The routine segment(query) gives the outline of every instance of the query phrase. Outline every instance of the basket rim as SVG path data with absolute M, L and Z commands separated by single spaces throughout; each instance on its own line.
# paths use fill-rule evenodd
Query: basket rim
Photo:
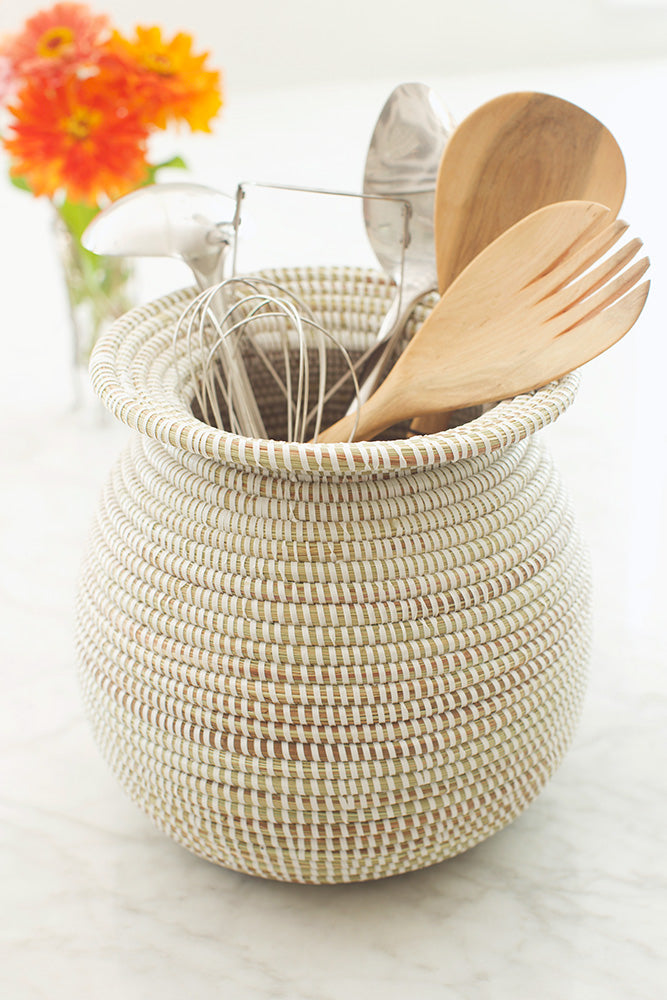
M 198 419 L 183 400 L 160 379 L 147 378 L 146 355 L 160 359 L 164 367 L 165 354 L 173 356 L 172 329 L 197 290 L 188 286 L 136 307 L 117 319 L 100 337 L 91 356 L 90 375 L 93 388 L 108 410 L 125 425 L 166 445 L 223 464 L 286 475 L 374 476 L 436 466 L 493 453 L 523 440 L 552 423 L 573 404 L 581 379 L 578 370 L 544 387 L 497 403 L 492 409 L 459 426 L 446 431 L 403 439 L 353 443 L 309 444 L 246 437 L 209 426 Z M 301 268 L 275 269 L 262 273 L 281 283 L 303 279 L 312 285 L 327 278 L 349 282 L 362 281 L 367 295 L 375 284 L 375 293 L 386 295 L 390 285 L 383 275 L 361 268 Z

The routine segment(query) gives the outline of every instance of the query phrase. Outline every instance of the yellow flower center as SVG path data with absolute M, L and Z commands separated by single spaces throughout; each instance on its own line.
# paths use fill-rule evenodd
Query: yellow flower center
M 49 58 L 59 58 L 66 50 L 72 46 L 75 40 L 74 32 L 68 27 L 63 26 L 51 28 L 42 35 L 37 44 L 37 52 L 40 57 Z
M 69 117 L 64 121 L 64 130 L 70 137 L 78 141 L 82 141 L 89 137 L 98 122 L 100 118 L 100 113 L 86 107 L 81 107 L 75 109 Z
M 162 76 L 168 76 L 173 74 L 176 70 L 176 66 L 174 61 L 170 55 L 165 51 L 145 52 L 143 59 L 144 64 L 147 69 Z

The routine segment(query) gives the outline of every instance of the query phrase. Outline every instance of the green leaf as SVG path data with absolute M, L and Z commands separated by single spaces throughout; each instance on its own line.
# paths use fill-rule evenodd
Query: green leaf
M 181 156 L 175 155 L 173 157 L 154 166 L 153 170 L 158 170 L 166 168 L 187 169 L 187 163 Z
M 13 186 L 19 189 L 27 192 L 32 193 L 32 189 L 26 179 L 22 177 L 10 174 L 10 181 Z
M 159 171 L 166 169 L 188 169 L 187 164 L 181 156 L 177 155 L 169 159 L 154 165 L 148 164 L 146 180 L 143 182 L 144 186 L 155 183 Z
M 89 224 L 98 213 L 99 209 L 97 206 L 84 203 L 73 202 L 66 199 L 61 204 L 57 205 L 57 209 L 65 225 L 78 241 Z

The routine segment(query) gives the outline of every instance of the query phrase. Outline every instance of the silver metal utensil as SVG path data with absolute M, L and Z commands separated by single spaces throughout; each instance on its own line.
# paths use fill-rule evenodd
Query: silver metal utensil
M 430 291 L 437 288 L 433 215 L 437 172 L 443 150 L 454 127 L 453 119 L 435 92 L 423 83 L 403 83 L 392 91 L 381 112 L 372 135 L 366 159 L 363 187 L 364 194 L 404 198 L 410 205 L 410 216 L 408 223 L 409 240 L 403 254 L 397 253 L 395 241 L 386 242 L 385 238 L 387 203 L 373 198 L 364 198 L 364 219 L 369 241 L 381 266 L 396 283 L 397 293 L 378 332 L 377 343 L 386 342 L 386 350 L 362 381 L 360 393 L 362 402 L 370 396 L 417 301 Z
M 82 243 L 91 252 L 108 256 L 143 256 L 180 258 L 190 267 L 198 287 L 202 289 L 223 280 L 225 262 L 233 241 L 235 202 L 234 198 L 206 186 L 187 182 L 175 182 L 149 185 L 136 190 L 112 203 L 95 217 L 83 234 Z
M 327 390 L 329 359 L 335 351 L 337 365 L 345 367 L 358 392 L 358 384 L 350 355 L 339 339 L 321 325 L 309 307 L 289 289 L 264 275 L 246 275 L 227 278 L 222 284 L 205 290 L 188 304 L 175 327 L 173 342 L 176 364 L 184 366 L 183 397 L 202 421 L 218 428 L 247 436 L 255 436 L 252 414 L 248 412 L 247 400 L 230 374 L 241 364 L 254 374 L 257 391 L 270 406 L 272 429 L 280 428 L 285 440 L 303 442 L 320 433 Z M 224 311 L 212 305 L 218 293 L 225 305 Z
M 181 259 L 189 266 L 198 288 L 203 291 L 223 281 L 226 262 L 234 241 L 236 200 L 218 191 L 202 185 L 184 182 L 147 185 L 115 201 L 96 216 L 83 234 L 82 243 L 89 251 L 103 255 L 171 257 Z M 253 436 L 264 437 L 265 433 L 258 406 L 242 361 L 228 353 L 221 361 L 231 366 L 228 375 L 236 386 L 238 409 L 243 412 L 245 432 Z M 211 301 L 211 307 L 224 313 L 225 305 L 222 290 Z

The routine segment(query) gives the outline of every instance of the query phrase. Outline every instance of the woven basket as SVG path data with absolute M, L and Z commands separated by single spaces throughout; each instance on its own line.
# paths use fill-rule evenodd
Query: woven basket
M 546 784 L 571 740 L 582 702 L 589 649 L 590 600 L 587 562 L 562 485 L 536 432 L 555 420 L 575 398 L 577 376 L 506 402 L 443 434 L 352 445 L 303 445 L 238 437 L 204 425 L 187 402 L 194 374 L 173 352 L 172 333 L 190 293 L 181 291 L 128 314 L 98 343 L 91 368 L 95 389 L 113 414 L 138 432 L 117 463 L 104 490 L 85 556 L 77 607 L 77 642 L 82 690 L 98 744 L 124 787 L 164 831 L 201 857 L 242 872 L 295 882 L 330 883 L 374 879 L 430 865 L 471 847 L 513 820 Z M 308 302 L 326 328 L 334 329 L 354 354 L 370 345 L 391 293 L 384 279 L 365 271 L 293 269 L 271 273 Z M 264 386 L 260 396 L 270 417 L 271 388 Z M 326 415 L 333 420 L 347 407 L 343 398 Z

